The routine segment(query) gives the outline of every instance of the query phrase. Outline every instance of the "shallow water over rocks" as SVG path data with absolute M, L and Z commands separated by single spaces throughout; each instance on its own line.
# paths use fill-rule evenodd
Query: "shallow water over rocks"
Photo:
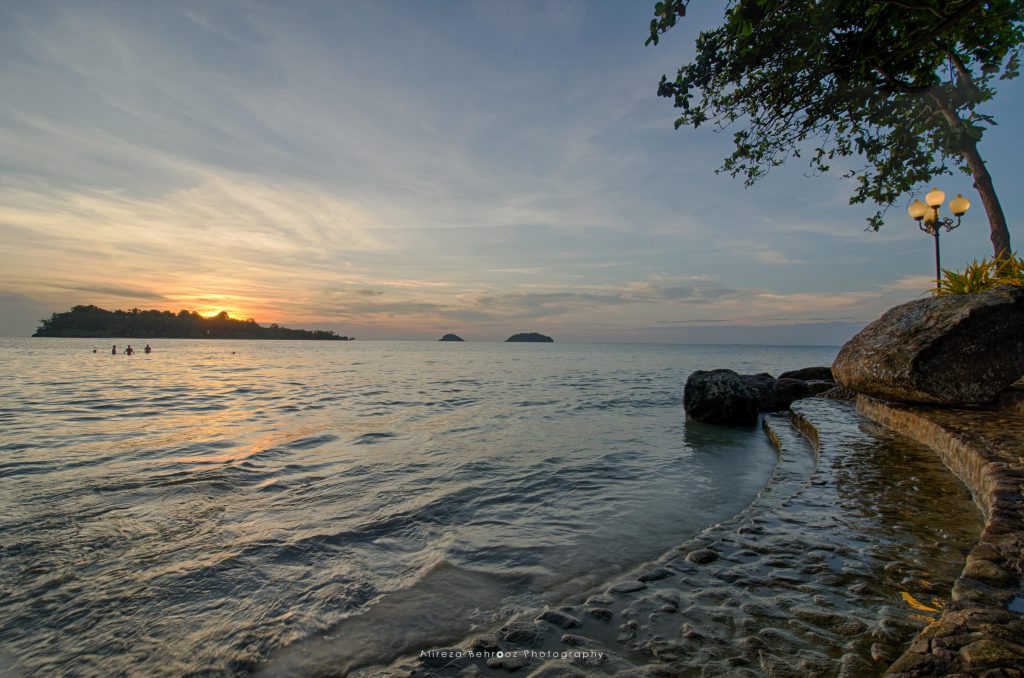
M 513 667 L 529 670 L 545 667 L 554 675 L 597 674 L 700 676 L 880 676 L 922 627 L 937 617 L 981 529 L 981 516 L 965 487 L 951 475 L 931 450 L 858 418 L 851 403 L 815 399 L 798 402 L 792 421 L 807 434 L 798 434 L 786 414 L 768 416 L 765 427 L 780 449 L 780 461 L 771 482 L 749 509 L 700 535 L 634 575 L 589 595 L 571 596 L 555 609 L 525 611 L 485 640 L 507 656 L 410 659 L 394 668 L 404 672 L 440 675 L 498 675 Z M 816 461 L 807 436 L 818 444 Z M 364 671 L 365 675 L 391 673 L 382 669 Z

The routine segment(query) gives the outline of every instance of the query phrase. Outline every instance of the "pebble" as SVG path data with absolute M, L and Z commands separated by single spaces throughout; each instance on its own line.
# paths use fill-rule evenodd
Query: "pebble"
M 666 568 L 658 567 L 643 574 L 638 577 L 638 581 L 643 582 L 650 582 L 662 580 L 674 576 L 674 573 Z
M 500 668 L 512 672 L 529 665 L 530 661 L 528 657 L 523 652 L 514 652 L 510 653 L 505 653 L 502 657 L 494 656 L 487 659 L 486 664 L 488 668 L 495 669 Z
M 541 637 L 541 632 L 534 623 L 523 622 L 510 622 L 499 630 L 498 636 L 509 643 L 530 646 L 536 645 L 539 641 Z
M 537 621 L 545 621 L 563 629 L 575 628 L 580 626 L 580 621 L 575 617 L 560 611 L 554 610 L 547 610 L 537 617 Z
M 612 593 L 629 593 L 642 590 L 647 588 L 646 584 L 637 580 L 629 580 L 625 581 L 621 581 L 609 587 L 607 590 Z
M 718 559 L 718 554 L 714 551 L 710 549 L 698 549 L 688 553 L 686 556 L 686 560 L 701 565 L 710 563 Z
M 557 660 L 553 660 L 545 663 L 535 671 L 529 674 L 528 678 L 585 678 L 585 674 L 579 670 L 564 662 Z

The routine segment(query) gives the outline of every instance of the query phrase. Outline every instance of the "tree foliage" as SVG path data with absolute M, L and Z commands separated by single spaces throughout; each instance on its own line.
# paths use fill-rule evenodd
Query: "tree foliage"
M 873 202 L 882 208 L 867 221 L 875 231 L 883 224 L 884 211 L 906 193 L 937 176 L 961 169 L 973 176 L 988 217 L 996 253 L 1010 249 L 1009 234 L 991 181 L 976 145 L 995 120 L 978 108 L 995 95 L 995 81 L 1018 76 L 1023 35 L 1024 0 L 733 0 L 727 4 L 723 24 L 698 35 L 694 60 L 682 66 L 673 80 L 663 75 L 658 91 L 682 111 L 675 127 L 714 124 L 722 128 L 734 127 L 735 148 L 719 170 L 745 178 L 748 186 L 788 159 L 807 155 L 811 169 L 827 173 L 841 159 L 860 156 L 864 166 L 843 172 L 856 183 L 850 204 Z M 689 0 L 667 0 L 656 4 L 647 44 L 654 44 L 685 17 Z
M 204 317 L 194 311 L 182 310 L 176 314 L 169 311 L 131 309 L 111 311 L 92 305 L 79 305 L 66 312 L 52 314 L 50 318 L 43 320 L 33 336 L 40 337 L 141 338 L 273 339 L 345 340 L 349 337 L 340 336 L 331 331 L 291 329 L 274 325 L 262 327 L 252 319 L 241 320 L 230 317 L 226 311 L 211 317 Z

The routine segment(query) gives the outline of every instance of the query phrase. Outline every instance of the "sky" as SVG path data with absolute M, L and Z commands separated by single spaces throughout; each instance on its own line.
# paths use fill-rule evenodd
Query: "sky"
M 690 58 L 698 30 L 717 24 L 723 3 L 694 1 L 688 18 L 656 47 L 644 46 L 654 3 L 553 0 L 209 2 L 0 0 L 0 329 L 0 336 L 28 336 L 42 318 L 77 304 L 217 312 L 295 327 L 329 329 L 361 339 L 434 339 L 453 331 L 468 340 L 501 340 L 515 332 L 540 331 L 561 341 L 840 344 L 893 304 L 926 296 L 933 274 L 933 245 L 897 204 L 881 233 L 864 232 L 872 207 L 847 205 L 852 186 L 835 175 L 813 176 L 798 160 L 774 171 L 753 187 L 713 171 L 731 150 L 731 135 L 708 128 L 674 130 L 675 108 L 656 94 L 658 80 Z M 1001 122 L 980 143 L 1017 242 L 1024 203 L 1019 159 L 1024 83 L 1013 79 L 985 110 Z M 975 203 L 960 229 L 943 237 L 943 266 L 955 269 L 990 253 L 987 222 L 968 176 L 939 179 L 950 198 L 961 191 Z

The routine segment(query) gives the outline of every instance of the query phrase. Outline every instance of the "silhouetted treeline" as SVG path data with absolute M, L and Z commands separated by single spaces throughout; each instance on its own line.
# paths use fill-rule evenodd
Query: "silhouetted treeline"
M 55 313 L 48 319 L 43 319 L 33 336 L 37 337 L 174 338 L 348 340 L 346 336 L 340 336 L 331 331 L 292 329 L 272 324 L 268 327 L 261 326 L 252 319 L 241 320 L 232 318 L 226 312 L 207 318 L 193 311 L 181 310 L 176 314 L 169 311 L 148 310 L 144 311 L 138 309 L 109 311 L 93 305 L 72 307 L 70 312 Z

